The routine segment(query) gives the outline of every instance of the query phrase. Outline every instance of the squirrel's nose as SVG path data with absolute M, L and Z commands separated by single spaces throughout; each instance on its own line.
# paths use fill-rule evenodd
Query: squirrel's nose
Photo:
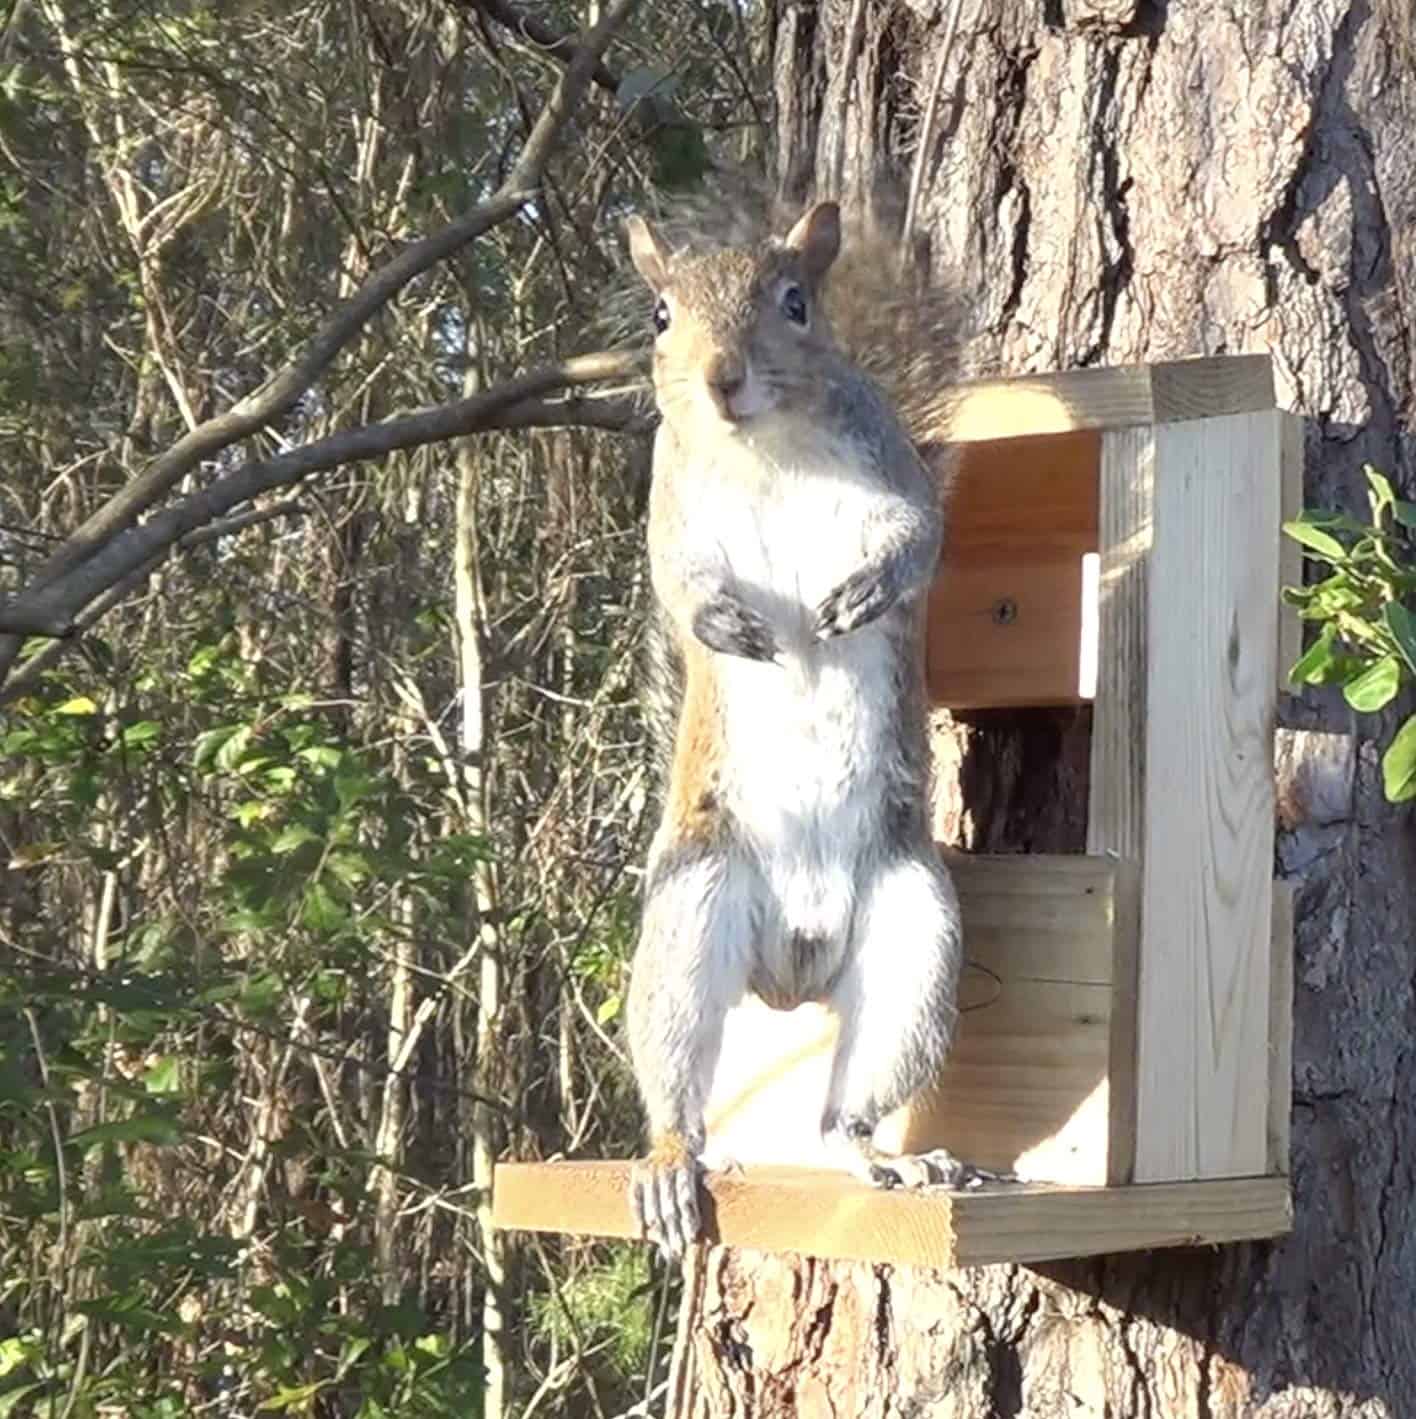
M 744 387 L 746 376 L 745 363 L 735 359 L 721 358 L 710 365 L 706 373 L 706 380 L 710 394 L 721 413 L 728 418 L 733 417 L 732 400 Z

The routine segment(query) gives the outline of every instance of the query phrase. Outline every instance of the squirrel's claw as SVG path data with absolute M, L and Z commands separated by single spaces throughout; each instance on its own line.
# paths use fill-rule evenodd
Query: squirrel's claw
M 868 566 L 852 574 L 823 599 L 817 609 L 815 632 L 818 639 L 824 640 L 849 633 L 877 619 L 889 609 L 899 597 L 895 579 L 888 568 Z
M 720 592 L 710 600 L 701 605 L 693 616 L 692 629 L 695 636 L 712 650 L 758 661 L 773 661 L 779 652 L 768 623 L 761 615 L 727 592 Z
M 641 1232 L 669 1260 L 678 1260 L 701 1233 L 701 1217 L 698 1199 L 698 1185 L 701 1168 L 697 1160 L 689 1157 L 666 1161 L 652 1155 L 633 1164 L 630 1187 L 632 1209 Z
M 915 1188 L 927 1186 L 943 1186 L 955 1190 L 971 1190 L 988 1183 L 1017 1182 L 1018 1178 L 1012 1173 L 987 1170 L 960 1160 L 943 1148 L 923 1153 L 898 1155 L 878 1158 L 870 1166 L 871 1180 L 875 1185 L 888 1189 L 898 1187 Z

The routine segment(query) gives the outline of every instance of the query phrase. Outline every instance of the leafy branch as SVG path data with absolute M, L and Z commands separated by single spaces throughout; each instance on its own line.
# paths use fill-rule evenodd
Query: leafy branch
M 1297 607 L 1300 618 L 1320 626 L 1318 637 L 1289 671 L 1294 685 L 1340 685 L 1347 703 L 1358 712 L 1373 713 L 1384 709 L 1416 675 L 1416 618 L 1407 604 L 1416 592 L 1416 549 L 1411 535 L 1416 529 L 1416 503 L 1399 499 L 1387 477 L 1367 466 L 1371 523 L 1341 512 L 1305 509 L 1298 519 L 1284 524 L 1284 532 L 1302 546 L 1305 558 L 1330 569 L 1322 579 L 1304 586 L 1284 588 L 1284 599 Z M 1403 723 L 1382 759 L 1385 794 L 1392 803 L 1416 799 L 1416 717 L 1413 713 Z

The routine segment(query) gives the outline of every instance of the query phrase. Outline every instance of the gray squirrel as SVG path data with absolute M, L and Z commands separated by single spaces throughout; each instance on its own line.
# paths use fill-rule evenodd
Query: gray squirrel
M 839 1021 L 822 1134 L 833 1159 L 875 1186 L 963 1185 L 985 1175 L 943 1152 L 891 1156 L 874 1147 L 875 1125 L 937 1077 L 953 1037 L 962 949 L 956 893 L 929 832 L 927 706 L 923 672 L 923 605 L 939 554 L 943 522 L 940 487 L 877 386 L 834 342 L 822 302 L 825 280 L 841 248 L 841 216 L 834 202 L 812 206 L 783 238 L 677 254 L 641 217 L 627 223 L 632 261 L 654 295 L 654 386 L 662 420 L 655 439 L 648 536 L 659 658 L 655 689 L 667 694 L 671 731 L 663 812 L 648 858 L 641 934 L 632 969 L 627 1018 L 634 1069 L 650 1122 L 650 1152 L 632 1168 L 631 1203 L 643 1233 L 673 1257 L 699 1238 L 704 1116 L 728 1011 L 750 992 L 778 1010 L 820 1001 Z

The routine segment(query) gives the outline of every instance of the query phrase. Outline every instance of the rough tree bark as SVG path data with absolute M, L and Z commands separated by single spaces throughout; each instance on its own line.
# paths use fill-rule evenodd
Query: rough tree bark
M 1283 401 L 1307 417 L 1306 501 L 1363 508 L 1361 465 L 1369 461 L 1414 485 L 1412 323 L 1416 318 L 1416 166 L 1408 156 L 1416 110 L 1411 0 L 1268 0 L 1186 7 L 1157 0 L 1042 0 L 1030 6 L 963 0 L 963 21 L 947 66 L 916 227 L 936 266 L 961 272 L 979 320 L 970 369 L 1019 372 L 1221 353 L 1272 351 Z M 1280 1242 L 938 1275 L 711 1249 L 691 1268 L 679 1415 L 957 1416 L 1401 1419 L 1416 1408 L 1416 1079 L 1410 1066 L 1416 914 L 1410 818 L 1382 802 L 1376 755 L 1396 720 L 1355 722 L 1335 695 L 1282 702 L 1278 871 L 1297 884 L 1292 1236 Z M 850 0 L 778 0 L 774 10 L 780 167 L 798 196 L 828 174 L 843 149 L 846 190 L 902 189 L 953 0 L 867 0 L 852 83 L 839 73 L 853 10 Z M 968 846 L 1076 849 L 1076 825 L 1058 805 L 1077 781 L 1076 725 L 1047 715 L 999 717 L 958 730 L 964 766 L 954 820 Z

